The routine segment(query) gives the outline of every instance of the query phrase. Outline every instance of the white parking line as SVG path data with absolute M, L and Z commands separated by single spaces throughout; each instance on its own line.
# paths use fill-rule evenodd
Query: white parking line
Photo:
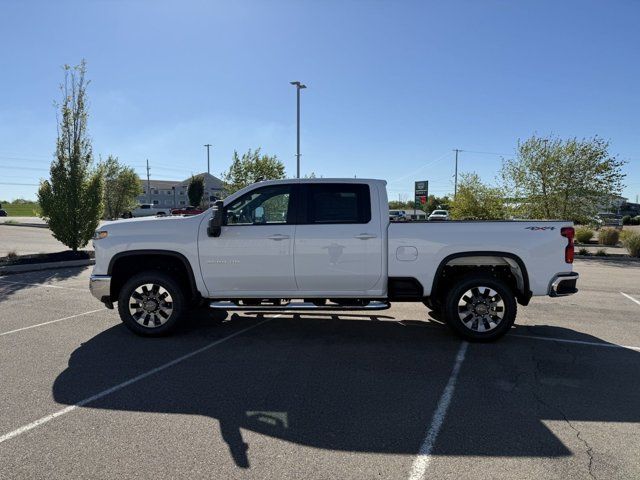
M 623 292 L 620 292 L 622 295 L 639 305 L 640 305 L 640 301 L 629 295 Z
M 460 369 L 465 357 L 468 346 L 468 342 L 463 342 L 458 351 L 453 368 L 446 386 L 438 402 L 437 408 L 433 415 L 430 427 L 420 447 L 418 455 L 415 459 L 409 476 L 409 480 L 422 480 L 429 465 L 432 451 L 445 418 L 452 398 L 454 393 L 456 384 Z
M 38 324 L 20 328 L 13 330 L 5 332 L 0 333 L 0 337 L 1 336 L 7 335 L 34 328 L 59 322 L 98 312 L 103 311 L 108 309 L 105 308 L 101 308 L 99 309 L 90 311 L 70 316 L 58 319 L 45 322 Z
M 0 443 L 7 441 L 74 410 L 118 391 L 150 376 L 169 368 L 186 360 L 228 340 L 252 329 L 279 316 L 278 315 L 266 319 L 260 322 L 240 330 L 200 348 L 166 363 L 96 394 L 64 408 L 1 436 L 0 437 Z
M 9 281 L 0 279 L 0 283 L 14 284 L 19 285 L 32 286 L 44 288 L 53 288 L 73 290 L 87 292 L 88 288 L 83 289 L 56 285 L 51 284 L 39 283 L 33 283 L 21 282 Z
M 531 335 L 519 334 L 510 334 L 505 338 L 514 337 L 523 338 L 555 342 L 575 344 L 592 346 L 609 348 L 632 349 L 630 350 L 640 351 L 640 347 L 635 346 L 621 345 L 612 343 L 596 342 L 566 339 L 551 337 L 547 337 Z

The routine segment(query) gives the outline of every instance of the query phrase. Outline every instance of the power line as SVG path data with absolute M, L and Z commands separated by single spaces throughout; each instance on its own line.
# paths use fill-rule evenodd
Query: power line
M 482 154 L 500 156 L 508 156 L 513 155 L 513 151 L 512 153 L 500 153 L 494 152 L 476 151 L 464 150 L 465 151 L 463 152 L 469 153 Z M 460 151 L 464 151 L 462 150 L 460 150 Z
M 0 167 L 8 169 L 17 170 L 22 170 L 41 171 L 49 171 L 49 168 L 41 167 L 20 167 L 5 165 L 0 164 Z
M 429 166 L 430 166 L 446 157 L 449 153 L 444 153 L 444 154 L 413 171 L 405 175 L 389 181 L 388 183 L 395 183 L 403 180 L 413 176 L 416 173 L 420 171 Z
M 17 186 L 39 186 L 39 184 L 20 183 L 8 182 L 0 182 L 0 185 Z

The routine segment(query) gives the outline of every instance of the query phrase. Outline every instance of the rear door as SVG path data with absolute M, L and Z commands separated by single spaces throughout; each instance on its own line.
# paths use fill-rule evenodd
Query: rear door
M 363 296 L 375 296 L 381 293 L 380 284 L 383 268 L 383 237 L 381 217 L 377 204 L 377 192 L 365 183 L 321 183 L 300 184 L 302 196 L 295 237 L 294 256 L 295 276 L 299 291 L 308 295 Z

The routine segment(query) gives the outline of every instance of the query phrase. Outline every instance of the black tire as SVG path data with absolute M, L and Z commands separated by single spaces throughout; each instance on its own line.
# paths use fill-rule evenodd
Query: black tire
M 487 274 L 473 274 L 461 278 L 453 285 L 446 297 L 444 305 L 444 313 L 446 322 L 458 335 L 467 340 L 478 342 L 486 342 L 495 340 L 506 334 L 514 323 L 517 311 L 517 305 L 514 293 L 504 281 Z
M 118 309 L 121 320 L 132 332 L 142 336 L 154 337 L 167 335 L 175 329 L 187 307 L 184 292 L 178 283 L 167 274 L 159 271 L 150 270 L 136 275 L 127 281 L 120 291 L 118 299 Z

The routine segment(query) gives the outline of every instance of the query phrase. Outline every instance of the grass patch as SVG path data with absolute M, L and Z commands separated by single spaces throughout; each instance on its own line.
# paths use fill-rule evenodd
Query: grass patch
M 36 203 L 19 204 L 3 203 L 2 208 L 7 212 L 8 216 L 37 217 L 40 213 L 40 206 Z

